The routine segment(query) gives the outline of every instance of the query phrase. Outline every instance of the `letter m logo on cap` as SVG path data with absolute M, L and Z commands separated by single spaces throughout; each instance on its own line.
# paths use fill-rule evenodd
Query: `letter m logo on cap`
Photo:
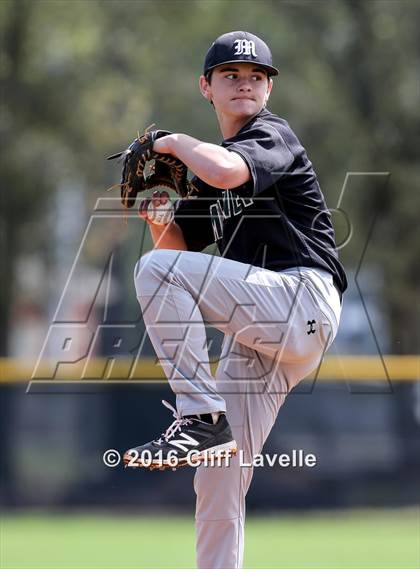
M 257 55 L 255 51 L 255 45 L 254 41 L 250 40 L 242 39 L 238 39 L 234 41 L 235 49 L 234 55 L 252 55 L 253 57 L 257 57 Z

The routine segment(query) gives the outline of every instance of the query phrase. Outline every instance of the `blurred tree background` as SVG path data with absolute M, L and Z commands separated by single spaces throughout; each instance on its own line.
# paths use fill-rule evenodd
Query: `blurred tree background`
M 0 328 L 2 332 L 1 355 L 8 354 L 8 333 L 19 304 L 25 304 L 24 276 L 19 277 L 19 260 L 33 257 L 41 261 L 44 295 L 49 292 L 49 268 L 53 262 L 54 219 L 52 203 L 66 184 L 78 185 L 82 193 L 86 211 L 69 211 L 77 219 L 90 214 L 93 204 L 116 179 L 115 165 L 107 164 L 103 157 L 124 147 L 140 130 L 154 122 L 160 127 L 189 134 L 216 143 L 221 139 L 212 110 L 200 96 L 197 85 L 206 49 L 219 34 L 240 28 L 260 35 L 272 48 L 274 60 L 280 70 L 270 102 L 270 109 L 288 120 L 303 142 L 316 169 L 329 206 L 335 207 L 347 172 L 390 172 L 386 186 L 372 177 L 363 177 L 347 191 L 346 202 L 354 228 L 368 227 L 375 213 L 377 221 L 364 261 L 379 267 L 383 276 L 380 292 L 390 330 L 390 353 L 413 353 L 418 347 L 418 329 L 414 312 L 419 272 L 419 241 L 418 236 L 419 176 L 418 65 L 420 41 L 418 1 L 323 1 L 297 2 L 273 0 L 104 1 L 98 0 L 2 0 L 0 7 L 1 52 L 0 71 L 2 102 L 0 177 L 2 189 L 1 229 L 2 249 Z M 367 231 L 357 230 L 341 253 L 346 268 L 356 270 Z M 47 304 L 41 293 L 40 310 Z

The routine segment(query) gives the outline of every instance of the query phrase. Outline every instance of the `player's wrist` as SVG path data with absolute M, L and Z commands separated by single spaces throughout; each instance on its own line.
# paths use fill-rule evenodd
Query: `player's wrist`
M 156 140 L 155 139 L 153 146 L 153 150 L 158 153 L 171 154 L 172 152 L 172 140 L 173 136 L 172 134 L 161 137 Z

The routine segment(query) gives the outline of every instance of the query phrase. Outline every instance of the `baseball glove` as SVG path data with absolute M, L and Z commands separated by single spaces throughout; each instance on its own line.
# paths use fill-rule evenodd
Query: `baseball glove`
M 156 139 L 171 134 L 168 130 L 152 130 L 146 129 L 145 133 L 134 140 L 127 149 L 107 157 L 108 160 L 117 159 L 124 162 L 120 186 L 121 192 L 121 201 L 124 207 L 131 208 L 135 203 L 136 198 L 139 193 L 160 186 L 176 191 L 182 197 L 187 197 L 191 189 L 187 176 L 188 170 L 185 164 L 172 155 L 153 152 L 153 144 Z M 154 161 L 149 175 L 145 175 L 146 162 Z

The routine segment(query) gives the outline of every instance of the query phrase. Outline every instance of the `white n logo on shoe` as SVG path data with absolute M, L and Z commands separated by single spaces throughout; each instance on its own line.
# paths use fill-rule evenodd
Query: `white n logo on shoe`
M 168 441 L 168 443 L 176 447 L 185 452 L 188 451 L 188 446 L 196 446 L 200 443 L 186 433 L 180 433 L 180 435 L 179 436 L 183 438 L 183 440 L 179 439 L 178 440 Z

